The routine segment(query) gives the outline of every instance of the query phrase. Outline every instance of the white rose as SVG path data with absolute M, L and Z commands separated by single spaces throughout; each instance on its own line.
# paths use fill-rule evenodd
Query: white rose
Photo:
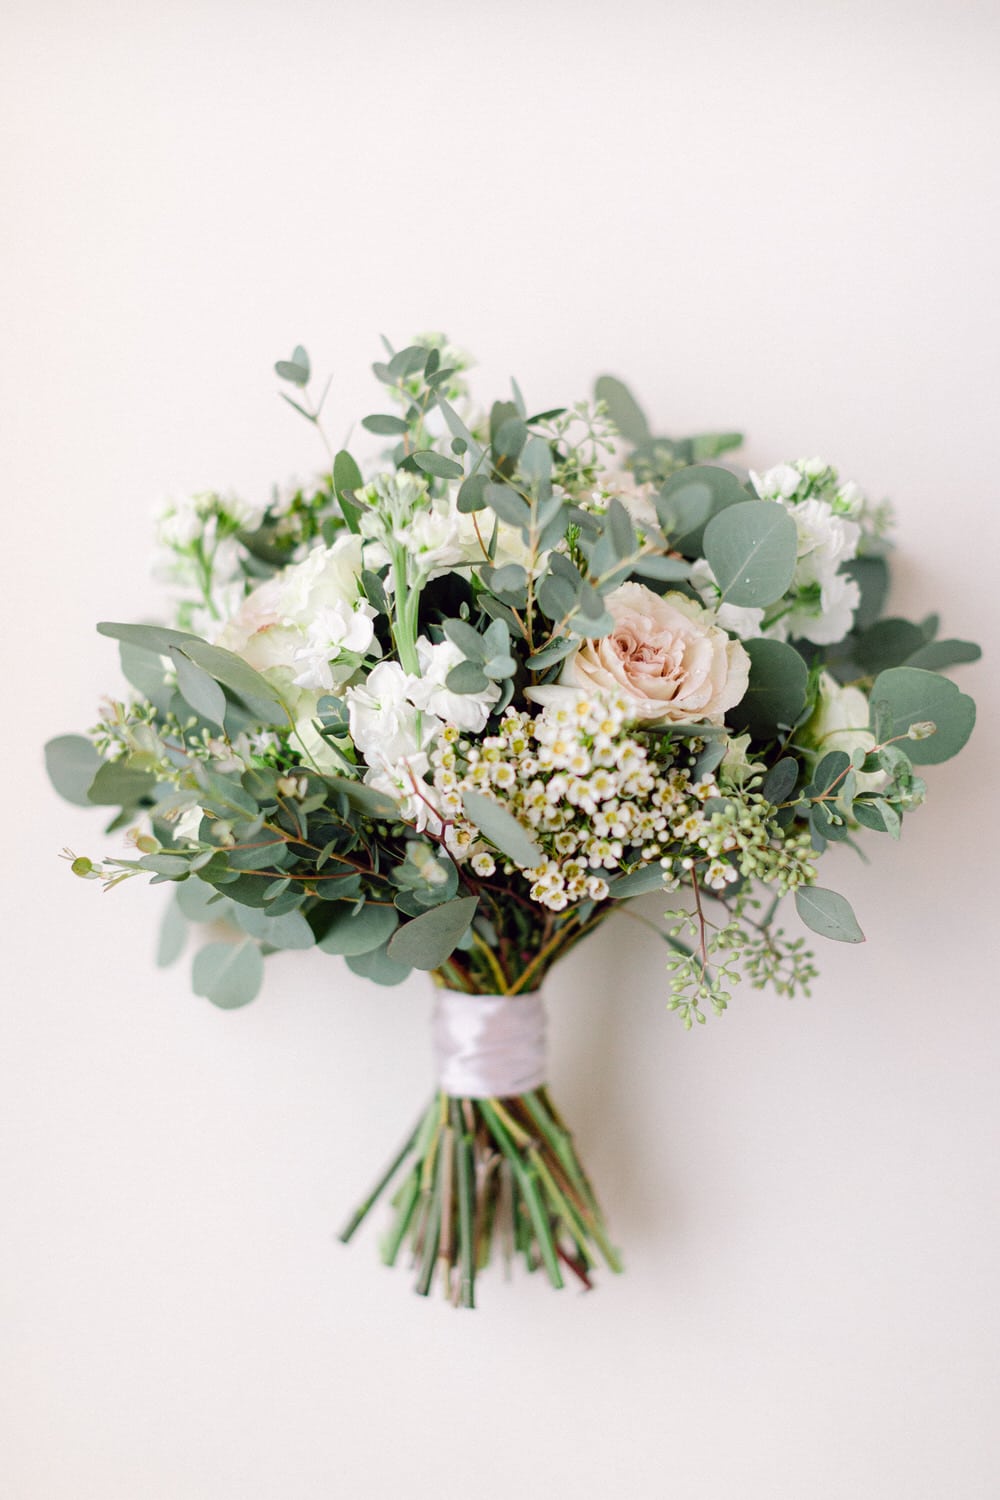
M 858 747 L 867 753 L 875 747 L 875 736 L 868 727 L 870 714 L 868 697 L 858 687 L 843 686 L 828 672 L 824 671 L 819 678 L 817 707 L 802 731 L 802 742 L 813 748 L 818 758 L 831 750 L 843 750 L 849 755 Z M 857 773 L 857 791 L 879 790 L 885 783 L 884 772 Z
M 302 562 L 288 566 L 252 590 L 215 639 L 216 644 L 241 657 L 259 671 L 274 673 L 279 687 L 293 686 L 300 668 L 296 657 L 308 644 L 308 629 L 324 608 L 336 612 L 338 605 L 347 605 L 353 613 L 360 600 L 361 538 L 344 534 L 330 547 L 316 546 Z M 368 618 L 362 608 L 362 619 Z
M 636 719 L 648 722 L 722 722 L 726 711 L 739 703 L 747 689 L 750 663 L 745 649 L 717 626 L 714 614 L 695 601 L 675 592 L 662 597 L 639 583 L 625 583 L 604 601 L 616 624 L 605 638 L 586 641 L 566 661 L 559 681 L 572 688 L 624 694 Z

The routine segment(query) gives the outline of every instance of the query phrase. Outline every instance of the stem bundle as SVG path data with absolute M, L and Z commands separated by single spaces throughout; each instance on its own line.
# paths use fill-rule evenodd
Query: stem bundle
M 599 1258 L 614 1272 L 622 1270 L 619 1258 L 608 1238 L 601 1211 L 578 1158 L 571 1137 L 544 1088 L 506 1099 L 455 1098 L 437 1091 L 422 1119 L 339 1236 L 348 1243 L 383 1193 L 398 1179 L 391 1201 L 394 1216 L 380 1246 L 384 1263 L 394 1265 L 406 1243 L 416 1272 L 415 1290 L 427 1296 L 436 1282 L 452 1305 L 474 1308 L 476 1275 L 489 1263 L 496 1245 L 508 1274 L 515 1256 L 522 1256 L 529 1271 L 543 1268 L 552 1287 L 564 1286 L 563 1267 L 589 1290 L 592 1271 Z

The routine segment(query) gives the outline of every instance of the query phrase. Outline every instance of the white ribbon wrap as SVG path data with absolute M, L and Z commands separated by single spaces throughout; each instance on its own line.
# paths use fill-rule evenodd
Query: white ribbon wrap
M 545 1009 L 540 991 L 513 996 L 495 995 L 471 995 L 442 989 L 437 991 L 432 1022 L 432 1040 L 439 1086 L 449 1096 L 463 1098 L 501 1098 L 521 1094 L 540 1086 L 547 1078 Z

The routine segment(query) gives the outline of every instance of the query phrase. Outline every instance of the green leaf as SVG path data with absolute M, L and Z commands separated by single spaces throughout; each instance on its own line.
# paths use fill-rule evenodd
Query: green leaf
M 178 689 L 189 706 L 203 718 L 223 728 L 226 708 L 226 698 L 224 692 L 214 679 L 177 647 L 171 647 L 169 653 L 177 673 Z
M 167 684 L 162 659 L 146 650 L 135 646 L 127 641 L 119 641 L 119 655 L 122 671 L 128 682 L 134 687 L 163 714 L 169 712 L 173 688 Z
M 661 488 L 654 501 L 661 527 L 674 548 L 693 558 L 702 555 L 703 531 L 710 517 L 747 500 L 747 492 L 738 479 L 729 471 L 716 465 L 702 464 L 689 466 L 670 476 Z
M 480 665 L 475 662 L 467 660 L 459 663 L 448 672 L 446 679 L 446 687 L 452 692 L 459 694 L 480 693 L 488 686 L 488 679 Z
M 909 666 L 901 666 L 881 672 L 875 681 L 871 694 L 873 728 L 876 705 L 885 705 L 886 719 L 880 726 L 885 740 L 905 735 L 912 724 L 933 722 L 936 728 L 929 736 L 906 743 L 906 754 L 915 764 L 934 764 L 949 759 L 960 751 L 969 739 L 976 720 L 975 702 L 960 691 L 954 683 L 934 672 Z
M 692 564 L 682 559 L 649 554 L 640 557 L 633 565 L 633 571 L 636 575 L 666 582 L 680 581 L 690 577 Z
M 866 940 L 849 903 L 841 894 L 815 886 L 802 886 L 795 893 L 796 910 L 805 925 L 818 934 L 832 940 L 850 943 L 859 943 Z
M 335 456 L 332 469 L 332 475 L 335 492 L 347 525 L 352 532 L 357 533 L 359 529 L 359 511 L 347 497 L 363 487 L 363 477 L 357 464 L 349 452 L 342 449 Z
M 776 762 L 768 771 L 760 788 L 761 794 L 773 805 L 777 806 L 787 801 L 794 789 L 798 778 L 799 764 L 794 758 L 784 757 Z
M 541 863 L 544 857 L 540 848 L 528 830 L 510 813 L 498 803 L 484 793 L 468 790 L 462 794 L 463 806 L 466 814 L 489 842 L 520 866 L 531 868 Z
M 384 945 L 398 927 L 398 914 L 393 906 L 367 903 L 357 912 L 350 904 L 332 908 L 332 914 L 319 941 L 319 946 L 323 951 L 347 956 L 365 953 Z
M 551 621 L 559 621 L 570 616 L 576 606 L 578 590 L 570 582 L 554 573 L 549 573 L 542 579 L 537 591 L 537 600 L 542 611 Z
M 88 739 L 77 735 L 64 735 L 49 740 L 44 748 L 46 771 L 56 792 L 68 802 L 82 806 L 93 806 L 89 790 L 102 763 L 100 755 Z
M 187 921 L 176 900 L 172 898 L 166 907 L 161 920 L 155 962 L 158 967 L 167 967 L 177 960 L 183 950 L 187 934 Z
M 200 638 L 194 634 L 158 626 L 113 622 L 99 622 L 96 628 L 99 634 L 128 643 L 147 651 L 152 651 L 159 655 L 168 656 L 171 645 L 185 647 L 194 642 L 200 642 Z
M 625 899 L 645 894 L 654 890 L 662 890 L 666 873 L 657 861 L 640 867 L 631 872 L 608 881 L 610 894 L 614 900 Z
M 794 521 L 783 507 L 771 501 L 749 500 L 728 507 L 710 520 L 704 532 L 704 553 L 712 569 L 724 600 L 738 606 L 765 606 L 781 598 L 791 583 L 797 556 L 797 531 Z
M 475 896 L 457 898 L 434 908 L 400 927 L 387 945 L 386 952 L 389 958 L 401 965 L 427 970 L 436 968 L 448 958 L 468 929 L 479 903 Z
M 935 671 L 939 671 L 954 665 L 969 663 L 979 660 L 982 654 L 981 648 L 975 643 L 954 639 L 944 639 L 937 641 L 927 642 L 906 659 L 904 665 Z
M 485 496 L 486 502 L 498 517 L 509 524 L 524 529 L 530 525 L 530 510 L 525 501 L 508 486 L 491 483 L 486 486 Z
M 290 911 L 280 916 L 270 916 L 266 909 L 241 906 L 236 909 L 236 917 L 240 927 L 250 935 L 276 949 L 293 950 L 307 949 L 315 945 L 315 935 L 301 911 Z
M 410 967 L 396 962 L 389 958 L 384 945 L 363 954 L 345 956 L 348 969 L 360 976 L 383 986 L 394 986 L 404 981 L 409 975 L 411 971 Z
M 400 816 L 398 805 L 388 796 L 361 782 L 342 777 L 328 775 L 324 778 L 330 789 L 346 797 L 349 804 L 358 811 L 379 818 L 384 818 L 390 821 L 398 821 Z
M 595 397 L 605 402 L 612 421 L 623 437 L 634 445 L 646 442 L 651 438 L 648 422 L 640 406 L 623 382 L 612 376 L 603 375 L 595 382 Z
M 121 806 L 125 808 L 133 808 L 145 797 L 152 793 L 156 785 L 156 778 L 152 773 L 129 767 L 124 761 L 101 763 L 88 790 L 88 801 L 92 804 L 104 806 Z
M 879 620 L 859 636 L 852 650 L 852 657 L 866 673 L 874 674 L 886 668 L 901 665 L 926 645 L 926 635 L 919 625 L 902 618 L 890 617 Z
M 857 582 L 861 592 L 860 603 L 855 613 L 854 626 L 855 630 L 864 630 L 874 624 L 881 615 L 888 591 L 889 581 L 888 565 L 883 557 L 865 556 L 850 560 L 840 568 L 841 573 Z
M 486 492 L 489 481 L 486 475 L 481 473 L 472 475 L 463 482 L 459 489 L 456 502 L 458 510 L 463 513 L 470 513 L 479 511 L 485 508 L 486 502 Z
M 479 663 L 485 661 L 487 653 L 487 643 L 483 636 L 465 621 L 455 618 L 443 620 L 443 630 L 448 639 L 461 650 L 468 661 Z M 508 638 L 505 630 L 504 637 L 505 645 Z
M 205 670 L 210 676 L 234 693 L 263 724 L 284 728 L 292 721 L 278 691 L 258 672 L 240 657 L 222 648 L 195 638 L 181 646 L 183 654 Z
M 373 414 L 362 419 L 361 426 L 377 435 L 395 436 L 405 434 L 408 430 L 408 423 L 401 418 L 390 414 Z
M 195 994 L 208 999 L 213 1004 L 222 1009 L 238 1008 L 252 1001 L 259 992 L 263 978 L 263 959 L 257 943 L 249 940 L 237 945 L 221 942 L 209 944 L 195 955 L 192 972 L 192 983 Z
M 529 657 L 527 661 L 527 666 L 534 671 L 541 671 L 562 660 L 577 648 L 579 643 L 576 639 L 564 639 L 554 643 Z
M 834 782 L 841 778 L 851 765 L 851 758 L 844 750 L 833 750 L 825 754 L 819 762 L 812 778 L 813 787 L 818 793 L 828 790 Z
M 301 387 L 305 386 L 310 378 L 310 363 L 305 349 L 301 346 L 296 346 L 291 359 L 276 362 L 274 368 L 277 375 L 282 379 Z
M 755 741 L 773 738 L 779 728 L 790 728 L 797 720 L 805 704 L 808 676 L 805 661 L 795 648 L 783 642 L 762 638 L 748 640 L 743 644 L 751 659 L 748 689 L 742 700 L 727 716 L 727 723 L 738 730 L 748 730 Z
M 176 888 L 175 899 L 183 915 L 190 921 L 201 923 L 213 922 L 220 919 L 225 909 L 226 904 L 214 887 L 195 877 L 190 877 Z
M 463 466 L 455 461 L 433 450 L 415 452 L 412 456 L 412 461 L 422 472 L 445 479 L 461 479 L 465 472 Z

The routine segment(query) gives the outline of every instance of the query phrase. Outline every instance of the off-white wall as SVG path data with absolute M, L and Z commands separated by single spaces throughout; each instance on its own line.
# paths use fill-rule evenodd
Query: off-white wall
M 91 624 L 156 608 L 147 573 L 150 504 L 165 493 L 229 484 L 250 495 L 320 462 L 308 429 L 275 399 L 269 364 L 301 339 L 334 378 L 335 433 L 375 404 L 376 339 L 440 325 L 479 353 L 484 394 L 515 372 L 533 404 L 584 394 L 602 368 L 630 377 L 664 427 L 746 424 L 753 461 L 821 452 L 901 510 L 897 607 L 943 610 L 948 633 L 987 637 L 996 621 L 997 493 L 990 442 L 997 405 L 996 7 L 971 4 L 491 4 L 52 3 L 5 3 L 3 55 L 3 479 L 6 997 L 2 1007 L 2 1493 L 14 1500 L 319 1500 L 331 1497 L 628 1497 L 641 1500 L 990 1500 L 997 1494 L 996 821 L 987 829 L 994 661 L 961 677 L 987 704 L 969 753 L 930 773 L 931 803 L 866 867 L 846 856 L 834 873 L 872 936 L 864 949 L 830 946 L 811 1002 L 741 992 L 728 1017 L 688 1037 L 664 1009 L 661 949 L 632 924 L 611 925 L 553 978 L 554 1078 L 626 1252 L 629 1273 L 589 1298 L 488 1278 L 474 1318 L 420 1300 L 376 1262 L 371 1234 L 347 1252 L 331 1236 L 414 1114 L 429 1084 L 424 984 L 371 991 L 332 959 L 280 957 L 258 1004 L 228 1015 L 190 997 L 183 971 L 154 972 L 150 952 L 161 893 L 133 886 L 107 896 L 70 878 L 58 849 L 99 850 L 98 819 L 55 802 L 39 770 L 42 739 L 87 724 L 116 663 Z

